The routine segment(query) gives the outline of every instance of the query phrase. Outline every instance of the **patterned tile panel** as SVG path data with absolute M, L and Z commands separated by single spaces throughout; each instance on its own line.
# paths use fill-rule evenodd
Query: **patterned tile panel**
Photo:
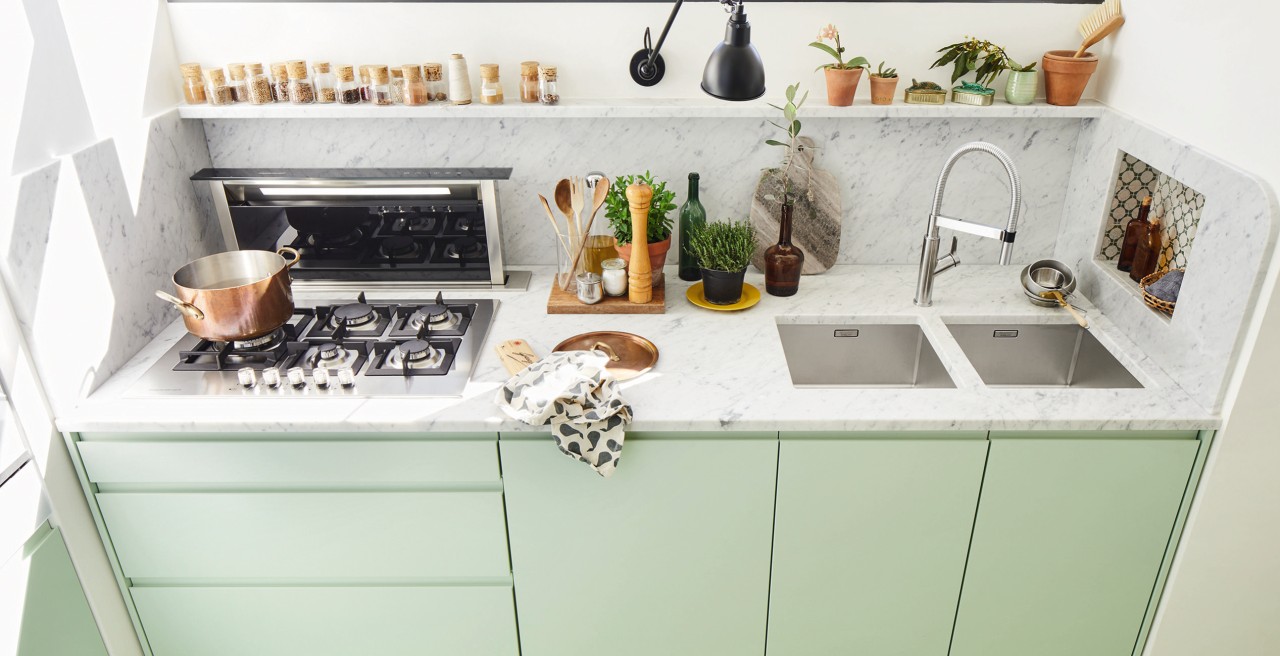
M 1205 200 L 1204 195 L 1127 153 L 1122 153 L 1122 161 L 1115 183 L 1107 224 L 1104 229 L 1098 255 L 1101 259 L 1111 261 L 1118 257 L 1125 228 L 1131 220 L 1137 217 L 1142 198 L 1149 195 L 1153 198 L 1151 215 L 1162 219 L 1165 248 L 1159 268 L 1185 268 Z

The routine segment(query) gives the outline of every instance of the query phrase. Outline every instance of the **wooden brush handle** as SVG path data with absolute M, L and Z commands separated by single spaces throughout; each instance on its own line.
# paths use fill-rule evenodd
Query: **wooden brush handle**
M 1100 28 L 1086 37 L 1082 44 L 1073 57 L 1078 58 L 1083 57 L 1089 47 L 1095 45 L 1123 25 L 1125 20 L 1123 16 L 1117 16 L 1106 23 Z
M 629 264 L 629 291 L 628 296 L 631 303 L 649 303 L 652 298 L 652 281 L 651 264 L 647 247 L 647 224 L 653 192 L 648 185 L 634 184 L 627 187 L 626 194 L 629 204 L 632 222 L 631 254 Z

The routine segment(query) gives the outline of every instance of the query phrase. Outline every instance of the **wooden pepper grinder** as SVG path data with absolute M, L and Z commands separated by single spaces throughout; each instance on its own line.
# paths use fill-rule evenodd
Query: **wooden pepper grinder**
M 644 184 L 632 184 L 627 187 L 626 194 L 629 204 L 632 221 L 631 257 L 628 266 L 629 302 L 637 304 L 649 303 L 652 299 L 652 281 L 651 264 L 647 247 L 647 224 L 653 191 L 649 186 Z

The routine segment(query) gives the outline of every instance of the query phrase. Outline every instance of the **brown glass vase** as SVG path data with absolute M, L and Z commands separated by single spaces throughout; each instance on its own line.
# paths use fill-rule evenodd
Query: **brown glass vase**
M 790 296 L 797 293 L 805 256 L 802 251 L 791 243 L 793 206 L 789 203 L 784 203 L 781 207 L 780 227 L 778 242 L 766 250 L 764 255 L 765 265 L 765 281 L 767 294 L 777 296 Z

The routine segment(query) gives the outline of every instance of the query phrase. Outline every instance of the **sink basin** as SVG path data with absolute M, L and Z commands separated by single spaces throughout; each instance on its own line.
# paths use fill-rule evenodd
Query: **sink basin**
M 798 387 L 884 387 L 955 388 L 954 384 L 937 354 L 917 324 L 778 324 L 778 330 L 793 384 Z
M 1074 324 L 982 324 L 948 323 L 948 328 L 983 381 L 989 386 L 1101 388 L 1142 388 L 1141 383 L 1088 331 Z

